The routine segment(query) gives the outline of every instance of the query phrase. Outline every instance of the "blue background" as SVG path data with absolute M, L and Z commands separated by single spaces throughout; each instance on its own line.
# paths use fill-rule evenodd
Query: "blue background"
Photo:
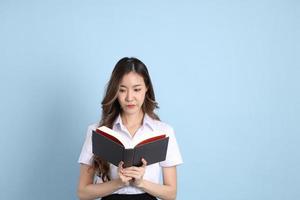
M 171 124 L 175 129 L 185 163 L 178 168 L 178 199 L 235 200 L 267 200 L 300 199 L 300 130 L 299 126 L 300 112 L 300 68 L 299 52 L 300 18 L 299 1 L 293 0 L 221 1 L 115 1 L 109 0 L 67 1 L 5 1 L 1 0 L 0 5 L 0 121 L 1 125 L 0 144 L 0 199 L 76 199 L 76 190 L 79 172 L 78 158 L 88 125 L 99 120 L 104 87 L 116 62 L 123 56 L 134 56 L 139 58 L 149 67 L 160 108 L 158 112 L 163 121 Z

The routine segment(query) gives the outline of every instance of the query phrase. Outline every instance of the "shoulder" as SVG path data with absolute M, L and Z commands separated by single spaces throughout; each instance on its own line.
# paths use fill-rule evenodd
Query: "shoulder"
M 94 130 L 98 128 L 98 122 L 96 122 L 88 124 L 87 131 L 87 135 L 91 135 L 92 134 L 92 130 Z
M 97 122 L 93 122 L 95 123 L 92 123 L 88 125 L 88 129 L 92 129 L 90 130 L 98 128 L 99 123 Z

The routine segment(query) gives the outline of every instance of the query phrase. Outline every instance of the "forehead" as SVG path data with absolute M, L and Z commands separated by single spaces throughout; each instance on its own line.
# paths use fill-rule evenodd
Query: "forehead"
M 143 77 L 135 72 L 131 72 L 129 73 L 124 75 L 122 79 L 121 78 L 120 86 L 131 87 L 139 85 L 143 86 L 145 85 Z

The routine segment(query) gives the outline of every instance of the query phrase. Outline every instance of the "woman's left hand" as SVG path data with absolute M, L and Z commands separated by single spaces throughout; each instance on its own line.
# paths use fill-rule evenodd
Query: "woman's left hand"
M 133 183 L 131 184 L 137 187 L 141 187 L 143 180 L 143 178 L 145 171 L 147 163 L 145 159 L 142 158 L 142 163 L 144 164 L 140 167 L 136 167 L 134 166 L 123 169 L 123 174 L 128 177 L 132 177 L 132 180 L 129 182 Z

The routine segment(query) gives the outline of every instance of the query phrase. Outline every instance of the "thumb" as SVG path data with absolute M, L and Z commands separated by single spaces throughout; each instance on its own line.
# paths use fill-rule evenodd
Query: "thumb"
M 121 170 L 123 169 L 123 165 L 124 163 L 125 162 L 121 161 L 120 162 L 118 165 L 118 169 Z
M 142 159 L 142 163 L 143 163 L 142 167 L 146 167 L 147 163 L 147 162 L 143 157 Z

